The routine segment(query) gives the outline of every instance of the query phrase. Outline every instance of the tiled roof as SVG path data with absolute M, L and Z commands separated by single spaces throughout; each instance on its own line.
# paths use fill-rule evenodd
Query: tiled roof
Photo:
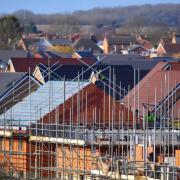
M 98 46 L 98 45 L 94 43 L 91 39 L 87 38 L 79 38 L 78 40 L 73 43 L 72 47 L 77 50 L 81 50 L 85 51 L 84 50 L 96 52 L 102 52 L 102 51 Z
M 130 100 L 129 103 L 130 107 L 133 108 L 138 109 L 138 102 L 140 107 L 142 114 L 143 104 L 152 105 L 156 105 L 161 101 L 175 88 L 178 83 L 180 83 L 180 71 L 178 70 L 163 70 L 163 68 L 168 64 L 164 62 L 165 63 L 160 63 L 148 74 L 141 80 L 139 84 L 130 91 L 122 101 L 128 106 L 128 99 Z M 155 89 L 156 91 L 156 102 L 155 99 Z M 139 94 L 139 99 L 138 101 L 138 96 Z M 139 93 L 138 94 L 138 89 L 139 89 Z
M 180 97 L 179 100 L 174 104 L 172 110 L 174 118 L 175 117 L 180 117 Z
M 1 95 L 7 91 L 8 89 L 12 88 L 13 84 L 14 84 L 21 80 L 27 73 L 22 73 L 22 72 L 20 73 L 0 73 L 0 98 L 1 96 Z
M 20 50 L 0 50 L 0 60 L 4 61 L 2 62 L 8 63 L 9 59 L 13 57 L 16 57 L 27 58 L 31 55 L 30 54 L 28 51 Z
M 167 44 L 163 44 L 165 45 L 163 46 L 166 52 L 166 54 L 172 55 L 178 53 L 180 53 L 180 44 L 176 44 L 168 43 Z
M 53 58 L 49 59 L 45 58 L 11 58 L 11 61 L 14 67 L 16 72 L 29 72 L 29 69 L 32 73 L 33 72 L 36 66 L 41 63 L 42 64 L 56 64 L 54 63 L 63 64 L 72 64 L 76 65 L 81 64 L 87 63 L 85 64 L 92 65 L 93 63 L 93 62 L 87 59 L 81 59 L 81 61 L 77 59 L 73 58 Z
M 151 70 L 157 63 L 162 62 L 178 62 L 178 59 L 174 59 L 171 57 L 160 57 L 149 59 L 146 58 L 139 55 L 132 54 L 126 55 L 116 54 L 113 54 L 105 56 L 103 55 L 99 55 L 99 59 L 104 58 L 101 61 L 102 64 L 115 65 L 132 65 L 134 69 L 147 70 Z
M 123 99 L 122 101 L 127 103 L 128 99 L 128 98 L 133 97 L 134 97 L 135 94 L 138 94 L 138 89 L 141 89 L 146 84 L 148 80 L 149 79 L 154 76 L 157 72 L 162 70 L 168 63 L 166 62 L 159 62 L 149 73 L 145 76 L 144 77 L 139 83 L 138 85 L 139 87 L 137 88 L 136 86 L 130 91 L 128 93 Z
M 67 46 L 71 45 L 71 41 L 68 39 L 63 38 L 59 39 L 56 39 L 48 40 L 50 44 L 55 45 L 67 45 Z
M 180 70 L 180 63 L 178 62 L 170 62 L 169 65 L 171 66 L 171 70 Z
M 82 58 L 87 58 L 91 60 L 97 61 L 97 58 L 95 57 L 91 51 L 76 51 L 77 54 Z
M 68 53 L 64 53 L 53 51 L 46 51 L 45 54 L 46 52 L 46 56 L 47 54 L 49 58 L 55 58 L 59 57 L 64 58 L 71 58 L 72 56 L 72 54 L 70 53 L 66 54 Z
M 109 45 L 128 45 L 133 44 L 137 42 L 135 38 L 133 36 L 129 35 L 123 35 L 121 36 L 117 36 L 107 37 L 107 38 Z
M 111 65 L 131 65 L 134 69 L 139 70 L 137 69 L 142 70 L 151 70 L 157 63 L 157 61 L 152 61 L 148 59 L 146 59 L 143 57 L 139 55 L 126 55 L 112 54 L 114 55 L 109 55 L 105 56 L 105 57 L 101 55 L 102 56 L 99 56 L 100 59 L 103 58 L 103 60 L 101 60 L 101 63 Z
M 140 45 L 132 45 L 127 48 L 128 50 L 129 51 L 133 51 L 137 49 L 138 48 L 143 48 L 145 50 L 143 51 L 148 51 L 146 48 Z
M 119 114 L 123 113 L 125 117 L 124 118 L 123 122 L 127 124 L 128 124 L 128 117 L 129 119 L 129 125 L 132 125 L 133 115 L 132 111 L 130 111 L 125 107 L 122 105 L 117 101 L 114 102 L 114 100 L 112 96 L 110 96 L 106 93 L 100 88 L 93 84 L 89 84 L 79 91 L 80 92 L 73 95 L 73 96 L 66 100 L 65 104 L 61 104 L 55 109 L 49 113 L 41 119 L 44 123 L 48 123 L 50 119 L 54 123 L 57 118 L 57 116 L 55 116 L 55 112 L 59 111 L 58 118 L 61 124 L 63 120 L 63 110 L 65 106 L 64 118 L 65 122 L 65 123 L 69 124 L 71 118 L 71 123 L 77 125 L 77 119 L 79 123 L 84 123 L 82 122 L 86 121 L 88 126 L 92 127 L 94 125 L 92 124 L 101 123 L 101 126 L 105 126 L 105 125 L 109 124 L 109 117 L 114 117 L 113 119 L 114 123 L 116 127 L 120 124 L 120 121 L 122 124 L 122 120 L 119 115 Z M 77 114 L 77 110 L 78 102 L 80 107 L 81 107 L 79 111 L 79 115 Z M 70 117 L 70 111 L 74 111 L 72 117 Z M 114 116 L 112 115 L 113 110 L 114 112 Z M 79 95 L 79 102 L 78 100 L 78 93 Z M 111 105 L 114 103 L 114 106 Z M 109 105 L 110 102 L 110 107 Z

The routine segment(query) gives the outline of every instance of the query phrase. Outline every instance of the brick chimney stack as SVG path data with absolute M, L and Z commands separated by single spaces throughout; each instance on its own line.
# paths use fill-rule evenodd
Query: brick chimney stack
M 173 32 L 172 39 L 172 43 L 175 44 L 176 44 L 176 34 L 177 33 Z

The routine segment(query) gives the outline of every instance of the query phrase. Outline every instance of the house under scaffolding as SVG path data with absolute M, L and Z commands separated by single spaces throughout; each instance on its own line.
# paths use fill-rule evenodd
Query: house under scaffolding
M 19 177 L 26 179 L 32 179 L 36 178 L 41 179 L 113 179 L 162 179 L 166 180 L 171 179 L 176 180 L 180 179 L 180 105 L 179 82 L 176 83 L 173 89 L 166 94 L 158 92 L 160 102 L 158 105 L 156 100 L 157 96 L 156 87 L 153 88 L 154 98 L 153 108 L 148 109 L 142 104 L 141 109 L 133 108 L 124 104 L 120 99 L 124 96 L 123 91 L 117 92 L 114 84 L 115 74 L 113 78 L 106 77 L 106 79 L 113 79 L 113 81 L 105 82 L 96 76 L 94 83 L 85 81 L 79 78 L 77 73 L 77 79 L 71 81 L 53 80 L 47 82 L 41 86 L 35 91 L 31 91 L 31 83 L 29 83 L 29 95 L 19 102 L 7 110 L 0 114 L 0 159 L 1 167 L 12 176 Z M 118 93 L 121 98 L 116 98 Z M 109 94 L 106 88 L 109 87 Z M 148 92 L 145 92 L 148 99 Z M 175 116 L 174 112 L 179 112 Z M 96 71 L 93 75 L 97 75 Z M 143 104 L 141 100 L 137 100 Z

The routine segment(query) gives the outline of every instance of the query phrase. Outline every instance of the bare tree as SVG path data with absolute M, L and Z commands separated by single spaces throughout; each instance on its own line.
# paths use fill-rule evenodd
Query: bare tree
M 124 24 L 124 25 L 129 31 L 131 33 L 136 37 L 137 37 L 141 34 L 142 34 L 146 24 L 145 22 L 146 22 L 144 17 L 136 16 L 134 17 L 130 17 Z
M 76 25 L 67 24 L 63 24 L 63 25 L 54 26 L 50 26 L 49 28 L 49 32 L 51 32 L 59 34 L 61 36 L 66 36 L 71 34 L 78 33 L 80 30 L 78 26 Z

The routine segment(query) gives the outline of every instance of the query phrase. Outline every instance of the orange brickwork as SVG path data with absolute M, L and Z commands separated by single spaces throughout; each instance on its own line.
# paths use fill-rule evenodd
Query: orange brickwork
M 0 162 L 2 166 L 5 166 L 5 168 L 7 171 L 11 170 L 15 173 L 20 172 L 26 174 L 28 170 L 28 164 L 27 145 L 28 147 L 27 141 L 25 138 L 21 138 L 21 143 L 20 140 L 15 137 L 14 139 L 6 138 L 2 139 L 1 142 L 0 158 Z
M 64 171 L 69 171 L 73 174 L 77 173 L 77 170 L 82 171 L 89 171 L 89 173 L 92 169 L 96 169 L 97 167 L 96 157 L 97 157 L 99 153 L 97 150 L 95 154 L 92 154 L 91 149 L 90 147 L 85 148 L 76 146 L 71 149 L 70 146 L 62 147 L 61 144 L 58 148 L 57 152 L 58 156 L 57 158 L 58 160 L 58 164 L 59 168 L 61 171 L 66 170 Z
M 144 153 L 143 146 L 141 145 L 136 145 L 136 161 L 144 161 Z M 147 148 L 147 155 L 148 155 L 153 152 L 153 148 L 154 147 L 150 146 L 148 147 Z
M 180 167 L 180 150 L 176 150 L 175 153 L 175 158 L 176 166 Z

